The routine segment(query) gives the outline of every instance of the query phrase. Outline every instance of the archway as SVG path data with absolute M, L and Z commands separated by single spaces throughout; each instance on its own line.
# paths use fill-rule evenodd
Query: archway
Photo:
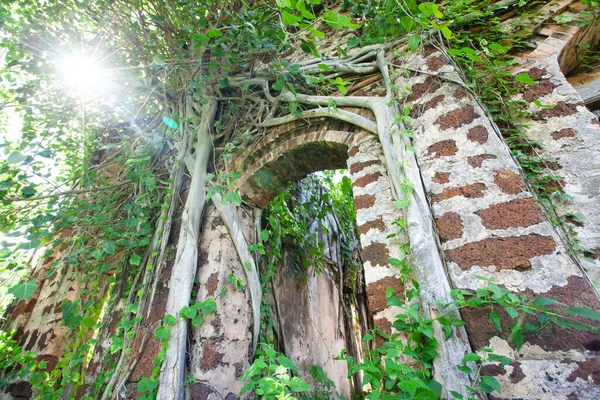
M 310 126 L 302 121 L 268 133 L 263 139 L 234 159 L 234 169 L 244 173 L 235 186 L 246 201 L 260 209 L 266 207 L 275 196 L 289 185 L 313 172 L 324 170 L 346 168 L 351 179 L 361 249 L 369 313 L 376 327 L 387 333 L 391 333 L 391 323 L 396 313 L 387 307 L 386 288 L 391 287 L 396 295 L 401 296 L 403 291 L 398 271 L 392 270 L 388 264 L 389 257 L 400 258 L 398 238 L 389 235 L 397 231 L 394 224 L 399 212 L 393 205 L 391 190 L 381 145 L 375 135 L 343 123 L 324 120 Z M 314 281 L 315 286 L 324 284 Z

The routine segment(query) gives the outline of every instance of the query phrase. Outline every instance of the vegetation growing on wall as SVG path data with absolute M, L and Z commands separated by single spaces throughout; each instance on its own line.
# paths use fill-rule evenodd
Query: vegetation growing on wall
M 1 368 L 14 375 L 31 368 L 30 380 L 40 398 L 71 398 L 84 381 L 106 312 L 120 315 L 103 361 L 104 369 L 94 382 L 88 398 L 111 398 L 123 390 L 132 364 L 131 351 L 140 322 L 150 314 L 152 301 L 163 266 L 171 224 L 184 185 L 183 170 L 194 176 L 183 219 L 184 231 L 193 233 L 179 240 L 177 259 L 192 277 L 198 260 L 190 246 L 197 234 L 209 171 L 226 204 L 240 203 L 239 193 L 227 191 L 235 177 L 229 170 L 231 156 L 264 134 L 266 127 L 300 117 L 310 118 L 320 112 L 359 124 L 364 121 L 340 111 L 349 81 L 344 77 L 376 71 L 375 56 L 396 46 L 415 51 L 427 40 L 446 47 L 467 73 L 466 77 L 498 123 L 530 181 L 550 210 L 561 194 L 548 189 L 554 177 L 540 174 L 544 161 L 535 154 L 536 145 L 526 140 L 515 117 L 526 118 L 522 103 L 511 100 L 519 86 L 534 84 L 525 74 L 509 80 L 510 52 L 522 48 L 529 33 L 520 23 L 507 27 L 500 24 L 499 9 L 468 0 L 441 5 L 429 2 L 344 2 L 340 8 L 318 1 L 237 2 L 73 1 L 48 1 L 43 8 L 35 1 L 24 0 L 0 7 L 2 59 L 0 106 L 2 117 L 23 121 L 18 139 L 2 144 L 5 158 L 0 164 L 0 225 L 5 236 L 0 249 L 3 275 L 11 277 L 8 292 L 18 299 L 30 299 L 57 271 L 72 268 L 82 288 L 78 298 L 61 303 L 62 326 L 69 328 L 69 346 L 51 371 L 4 332 L 0 338 Z M 395 322 L 395 329 L 408 335 L 408 343 L 392 337 L 362 365 L 349 360 L 352 369 L 369 371 L 373 400 L 386 395 L 414 396 L 417 392 L 438 398 L 440 389 L 431 378 L 431 365 L 436 345 L 429 334 L 431 322 L 419 316 L 418 285 L 414 283 L 406 304 L 390 294 L 389 302 L 408 311 Z M 490 282 L 489 288 L 476 293 L 455 292 L 457 307 L 495 305 L 514 310 L 518 328 L 510 335 L 518 348 L 520 330 L 541 329 L 549 323 L 592 329 L 590 325 L 555 313 L 552 300 L 519 299 Z M 194 326 L 212 307 L 190 304 L 191 285 L 181 292 L 181 308 L 166 316 L 154 333 L 162 348 L 151 376 L 138 382 L 138 392 L 152 399 L 159 385 L 162 360 L 185 357 L 185 352 L 168 344 L 171 334 L 186 338 L 188 320 Z M 286 193 L 265 217 L 269 225 L 253 248 L 266 258 L 263 291 L 280 254 L 281 241 L 287 235 L 300 243 L 308 255 L 320 251 L 306 235 L 310 227 L 301 220 L 278 221 L 273 214 L 286 215 Z M 64 61 L 78 73 L 96 62 L 112 73 L 118 95 L 105 94 L 89 83 L 103 74 L 74 79 L 66 86 L 57 70 Z M 288 373 L 294 368 L 266 347 L 266 354 L 281 385 L 287 385 L 290 392 L 306 390 L 304 384 Z M 346 30 L 355 33 L 336 47 L 338 58 L 329 58 L 318 45 L 326 30 Z M 342 181 L 337 198 L 344 231 L 351 230 L 347 182 Z M 497 383 L 477 370 L 471 390 L 497 391 Z M 534 1 L 502 2 L 524 18 L 536 12 Z M 41 275 L 27 276 L 34 260 L 54 257 Z M 298 48 L 317 61 L 297 65 L 286 58 Z M 485 349 L 484 355 L 470 354 L 464 363 L 485 359 L 506 362 Z M 566 308 L 566 314 L 598 319 L 590 310 Z M 409 265 L 399 260 L 407 281 L 411 281 Z M 447 330 L 460 321 L 437 319 Z M 404 356 L 417 360 L 415 368 L 404 365 Z M 269 307 L 260 311 L 269 327 Z M 526 314 L 535 315 L 537 322 L 524 323 Z M 301 93 L 326 94 L 317 100 Z M 315 103 L 327 107 L 327 113 L 314 107 Z M 272 342 L 267 328 L 263 341 Z M 462 365 L 468 374 L 474 367 Z

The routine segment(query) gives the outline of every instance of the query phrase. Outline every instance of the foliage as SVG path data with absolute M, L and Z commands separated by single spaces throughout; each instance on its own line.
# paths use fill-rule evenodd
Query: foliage
M 296 376 L 292 376 L 292 372 L 297 372 L 297 368 L 291 360 L 282 354 L 278 355 L 276 351 L 270 346 L 263 344 L 261 351 L 242 378 L 243 381 L 251 380 L 241 389 L 240 394 L 244 393 L 251 390 L 263 399 L 291 400 L 296 399 L 294 393 L 309 391 L 311 388 L 305 381 Z
M 8 385 L 12 383 L 15 378 L 25 378 L 32 371 L 44 370 L 47 366 L 47 362 L 37 362 L 35 353 L 30 351 L 26 351 L 20 346 L 14 338 L 15 331 L 7 332 L 0 330 L 0 370 L 6 372 L 0 379 L 0 390 L 5 389 Z
M 239 174 L 228 170 L 229 160 L 263 134 L 255 125 L 279 113 L 301 114 L 306 104 L 268 104 L 262 93 L 266 90 L 251 79 L 256 75 L 264 76 L 275 93 L 295 93 L 301 87 L 316 93 L 347 92 L 352 78 L 332 70 L 318 43 L 330 27 L 354 33 L 335 49 L 341 55 L 359 46 L 403 40 L 412 51 L 436 33 L 450 46 L 450 53 L 463 67 L 472 90 L 477 91 L 507 136 L 507 141 L 542 200 L 551 206 L 563 196 L 550 189 L 555 177 L 540 174 L 546 161 L 536 155 L 536 144 L 528 141 L 516 119 L 528 116 L 527 105 L 511 99 L 520 87 L 536 83 L 523 74 L 511 80 L 508 71 L 512 63 L 509 52 L 522 49 L 529 32 L 521 26 L 503 27 L 498 17 L 499 10 L 465 0 L 444 5 L 413 1 L 344 1 L 340 10 L 318 0 L 165 2 L 147 0 L 45 1 L 24 0 L 0 5 L 0 63 L 0 125 L 15 117 L 23 123 L 18 139 L 1 143 L 0 178 L 0 231 L 5 235 L 0 243 L 0 274 L 11 277 L 8 292 L 19 300 L 37 295 L 45 281 L 64 273 L 74 274 L 81 285 L 81 297 L 61 303 L 61 324 L 69 329 L 67 350 L 52 372 L 19 347 L 10 334 L 0 331 L 1 369 L 11 375 L 34 371 L 30 378 L 40 398 L 69 398 L 84 381 L 90 357 L 97 349 L 102 314 L 114 313 L 116 327 L 102 361 L 107 368 L 95 379 L 89 398 L 107 397 L 120 390 L 129 373 L 122 360 L 130 356 L 141 324 L 149 314 L 166 249 L 171 214 L 176 208 L 182 180 L 176 178 L 201 121 L 197 111 L 210 98 L 219 98 L 219 117 L 214 126 L 215 179 L 207 197 L 220 192 L 225 203 L 241 204 L 240 193 L 230 190 Z M 294 242 L 298 250 L 292 257 L 299 272 L 310 265 L 323 269 L 318 235 L 328 233 L 321 218 L 333 214 L 341 226 L 346 285 L 353 291 L 361 267 L 354 251 L 358 242 L 348 178 L 311 198 L 299 202 L 290 190 L 277 197 L 265 213 L 261 241 L 251 248 L 260 255 L 263 267 L 263 341 L 274 343 L 269 283 L 283 255 L 285 242 Z M 408 258 L 391 262 L 406 275 L 408 305 L 390 295 L 388 300 L 408 313 L 394 322 L 398 330 L 408 334 L 408 342 L 390 336 L 387 347 L 371 353 L 371 381 L 407 394 L 438 393 L 429 371 L 436 344 L 429 335 L 432 321 L 422 321 L 417 305 L 418 284 L 410 279 L 409 244 L 402 249 Z M 553 325 L 590 329 L 578 319 L 562 317 L 551 309 L 560 305 L 513 298 L 491 282 L 486 290 L 472 294 L 457 292 L 456 306 L 493 306 L 517 312 L 510 336 L 517 346 L 523 333 Z M 306 393 L 305 382 L 294 375 L 295 367 L 267 346 L 245 377 L 251 380 L 247 390 L 261 390 L 263 395 L 290 398 L 294 392 Z M 113 74 L 113 80 L 96 92 L 66 85 L 56 70 L 66 60 L 73 63 L 72 54 L 87 55 Z M 138 381 L 138 391 L 147 399 L 153 398 L 175 316 L 167 315 L 154 330 L 160 349 L 151 375 Z M 308 74 L 286 59 L 296 48 L 322 60 L 318 73 Z M 204 316 L 214 311 L 214 301 L 208 300 L 186 306 L 180 313 L 197 327 Z M 44 257 L 54 257 L 45 276 L 32 280 L 28 275 L 33 262 Z M 512 6 L 523 19 L 536 8 L 534 2 L 521 1 Z M 492 379 L 481 377 L 473 386 L 486 391 L 497 388 Z M 587 310 L 567 307 L 566 314 L 598 318 Z M 402 357 L 414 357 L 418 365 L 408 370 L 399 364 Z M 239 278 L 231 275 L 227 280 L 239 290 L 243 289 Z M 461 322 L 437 319 L 447 330 Z M 324 377 L 320 388 L 326 393 L 331 387 Z M 391 369 L 378 370 L 384 357 Z M 402 190 L 411 191 L 410 182 L 405 182 Z M 400 122 L 409 122 L 406 109 Z M 397 221 L 402 236 L 405 222 Z M 494 361 L 492 352 L 482 359 Z M 337 109 L 333 97 L 328 107 Z
M 523 344 L 525 335 L 544 330 L 551 330 L 553 326 L 600 332 L 600 326 L 595 321 L 600 321 L 600 313 L 584 307 L 566 307 L 563 303 L 544 297 L 529 299 L 523 294 L 518 296 L 509 290 L 500 287 L 491 280 L 487 280 L 487 286 L 476 291 L 457 289 L 452 290 L 454 301 L 441 307 L 440 314 L 434 319 L 424 319 L 420 309 L 418 289 L 405 290 L 403 299 L 395 296 L 389 288 L 386 294 L 388 306 L 395 306 L 400 312 L 392 325 L 396 332 L 388 334 L 375 330 L 364 336 L 363 341 L 372 341 L 379 337 L 383 342 L 373 350 L 368 350 L 366 360 L 360 363 L 344 353 L 339 358 L 347 361 L 350 376 L 357 371 L 364 371 L 364 384 L 371 384 L 373 389 L 367 394 L 366 399 L 439 399 L 443 387 L 434 380 L 432 373 L 433 363 L 439 344 L 434 334 L 435 325 L 440 325 L 447 338 L 455 334 L 455 327 L 462 327 L 465 323 L 456 317 L 456 310 L 466 308 L 483 308 L 490 311 L 489 318 L 499 332 L 506 332 L 505 336 L 519 351 Z M 485 393 L 500 392 L 500 386 L 496 378 L 482 374 L 482 366 L 492 363 L 510 364 L 512 359 L 494 352 L 493 348 L 485 347 L 463 357 L 461 364 L 456 366 L 460 371 L 474 377 L 472 385 L 466 388 L 470 399 L 475 399 L 478 391 Z M 463 399 L 462 388 L 444 388 L 456 399 Z M 515 322 L 507 325 L 507 320 Z

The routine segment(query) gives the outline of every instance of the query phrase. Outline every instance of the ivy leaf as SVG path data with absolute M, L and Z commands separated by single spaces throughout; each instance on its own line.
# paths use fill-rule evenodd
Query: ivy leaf
M 159 326 L 155 331 L 155 338 L 159 340 L 163 340 L 168 339 L 171 333 L 171 329 L 161 326 Z
M 209 297 L 204 301 L 199 303 L 200 305 L 200 309 L 204 315 L 208 315 L 214 312 L 216 312 L 217 308 L 217 307 L 216 303 L 214 299 Z
M 141 256 L 137 255 L 138 254 L 133 254 L 130 258 L 129 260 L 130 264 L 135 266 L 139 266 L 141 262 Z
M 151 392 L 155 390 L 158 386 L 159 385 L 159 381 L 155 379 L 151 379 L 146 377 L 139 380 L 137 388 L 139 393 L 147 392 Z
M 13 295 L 15 297 L 21 299 L 26 299 L 30 297 L 34 293 L 37 288 L 38 284 L 38 279 L 34 279 L 24 283 L 18 284 L 8 289 L 8 293 Z
M 515 79 L 517 82 L 529 85 L 536 85 L 536 82 L 526 73 L 521 73 L 515 77 Z
M 124 344 L 124 340 L 122 337 L 116 336 L 112 338 L 112 340 L 110 348 L 110 354 L 114 354 L 123 348 Z
M 191 322 L 194 327 L 197 328 L 201 326 L 203 322 L 203 320 L 202 316 L 198 315 L 196 315 L 196 316 L 192 318 Z
M 6 160 L 7 164 L 14 164 L 23 162 L 26 158 L 22 153 L 18 151 L 14 151 L 8 156 Z
M 268 241 L 270 237 L 271 233 L 269 230 L 262 230 L 260 234 L 260 237 L 262 241 Z
M 168 314 L 164 316 L 163 321 L 165 325 L 170 326 L 174 325 L 176 322 L 176 318 L 172 314 Z
M 591 309 L 584 307 L 570 307 L 563 310 L 567 314 L 581 316 L 585 318 L 591 319 L 595 320 L 600 321 L 600 313 L 597 312 Z
M 192 319 L 196 316 L 198 315 L 197 311 L 195 308 L 187 306 L 188 307 L 183 307 L 180 312 L 180 315 L 188 319 Z

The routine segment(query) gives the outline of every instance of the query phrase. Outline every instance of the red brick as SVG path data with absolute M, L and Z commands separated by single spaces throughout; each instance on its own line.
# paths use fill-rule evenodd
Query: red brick
M 548 236 L 542 236 L 535 234 L 530 234 L 525 236 L 501 238 L 489 238 L 481 241 L 470 243 L 455 249 L 448 251 L 447 255 L 449 259 L 457 264 L 461 269 L 465 270 L 477 265 L 481 267 L 491 266 L 495 266 L 500 270 L 506 269 L 525 270 L 531 268 L 531 258 L 537 256 L 551 254 L 555 251 L 556 245 L 553 238 Z
M 494 178 L 494 183 L 499 186 L 502 191 L 507 194 L 517 194 L 526 190 L 526 188 L 520 176 L 514 172 L 506 169 L 497 170 Z
M 439 125 L 441 130 L 455 129 L 459 127 L 470 123 L 480 116 L 475 112 L 473 105 L 467 105 L 458 109 L 451 111 L 446 114 L 439 117 L 435 123 Z
M 537 203 L 533 198 L 528 198 L 524 199 L 515 199 L 508 202 L 496 204 L 476 212 L 482 220 L 482 224 L 488 229 L 506 229 L 512 227 L 525 227 L 537 224 L 543 221 L 543 216 Z

